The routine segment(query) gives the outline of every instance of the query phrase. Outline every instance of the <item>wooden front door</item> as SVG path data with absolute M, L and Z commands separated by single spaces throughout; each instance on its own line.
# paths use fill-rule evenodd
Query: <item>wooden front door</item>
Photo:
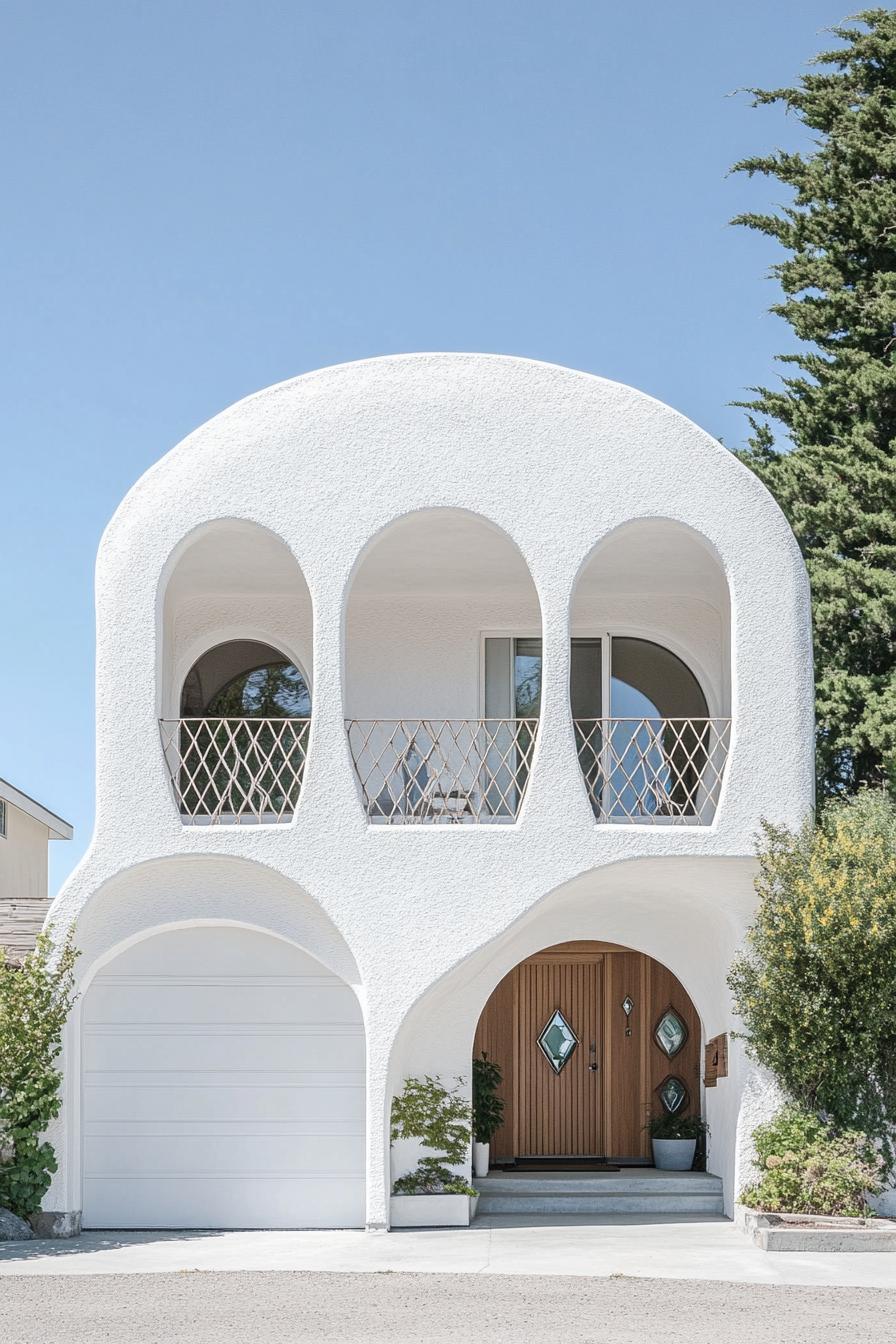
M 501 1067 L 503 1078 L 500 1093 L 505 1103 L 505 1120 L 492 1141 L 492 1161 L 509 1163 L 518 1157 L 563 1157 L 600 1156 L 634 1162 L 650 1160 L 650 1147 L 645 1125 L 651 1114 L 662 1113 L 664 1088 L 677 1088 L 680 1114 L 700 1114 L 700 1024 L 692 1002 L 677 978 L 664 966 L 641 953 L 609 943 L 575 942 L 548 948 L 516 966 L 497 986 L 481 1014 L 474 1042 L 474 1055 L 484 1051 Z M 558 1071 L 552 1067 L 538 1040 L 558 1009 L 577 1041 Z M 670 1010 L 684 1027 L 683 1039 L 670 1056 L 656 1032 Z M 564 1031 L 560 1027 L 549 1043 L 562 1049 Z
M 519 966 L 516 1076 L 520 1094 L 527 1098 L 520 1111 L 517 1133 L 517 1156 L 591 1156 L 601 1154 L 600 1043 L 601 959 L 555 960 L 536 958 Z

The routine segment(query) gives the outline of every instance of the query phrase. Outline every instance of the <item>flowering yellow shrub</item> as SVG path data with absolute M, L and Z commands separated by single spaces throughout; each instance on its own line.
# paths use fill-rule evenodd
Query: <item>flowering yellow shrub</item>
M 872 1150 L 865 1135 L 852 1131 L 836 1133 L 818 1117 L 794 1105 L 784 1107 L 768 1124 L 758 1126 L 753 1135 L 760 1180 L 740 1193 L 740 1201 L 748 1207 L 774 1212 L 836 1216 L 872 1216 L 866 1197 L 880 1192 L 882 1161 Z

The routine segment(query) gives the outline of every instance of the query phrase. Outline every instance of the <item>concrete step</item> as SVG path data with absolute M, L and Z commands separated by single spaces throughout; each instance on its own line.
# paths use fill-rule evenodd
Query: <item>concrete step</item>
M 723 1189 L 720 1177 L 700 1172 L 680 1173 L 658 1172 L 651 1168 L 639 1168 L 615 1173 L 550 1172 L 496 1172 L 473 1182 L 480 1194 L 477 1216 L 503 1213 L 526 1214 L 573 1213 L 585 1214 L 638 1213 L 671 1216 L 687 1213 L 721 1214 L 723 1210 Z

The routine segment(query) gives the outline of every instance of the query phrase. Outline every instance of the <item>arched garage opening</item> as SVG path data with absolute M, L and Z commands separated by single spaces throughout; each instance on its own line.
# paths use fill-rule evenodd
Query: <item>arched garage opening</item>
M 286 939 L 238 924 L 194 923 L 153 932 L 128 945 L 99 969 L 84 995 L 81 1014 L 83 1177 L 84 1227 L 227 1228 L 358 1227 L 365 1222 L 365 1034 L 359 1002 L 350 985 Z

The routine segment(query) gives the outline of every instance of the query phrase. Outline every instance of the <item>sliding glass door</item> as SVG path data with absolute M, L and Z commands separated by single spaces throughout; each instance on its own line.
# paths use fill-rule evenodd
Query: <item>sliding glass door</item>
M 517 816 L 520 798 L 528 778 L 528 767 L 540 709 L 542 677 L 542 643 L 541 638 L 487 637 L 484 642 L 484 710 L 486 722 L 485 801 L 490 813 L 497 816 Z
M 652 640 L 606 633 L 571 639 L 570 700 L 580 766 L 595 817 L 604 820 L 685 815 L 692 812 L 707 754 L 707 704 L 697 678 L 678 656 Z M 498 768 L 489 802 L 500 808 L 520 782 L 512 749 L 514 732 L 539 715 L 542 683 L 542 644 L 539 638 L 487 637 L 484 642 L 484 706 L 486 719 L 510 721 L 494 745 L 492 764 Z

